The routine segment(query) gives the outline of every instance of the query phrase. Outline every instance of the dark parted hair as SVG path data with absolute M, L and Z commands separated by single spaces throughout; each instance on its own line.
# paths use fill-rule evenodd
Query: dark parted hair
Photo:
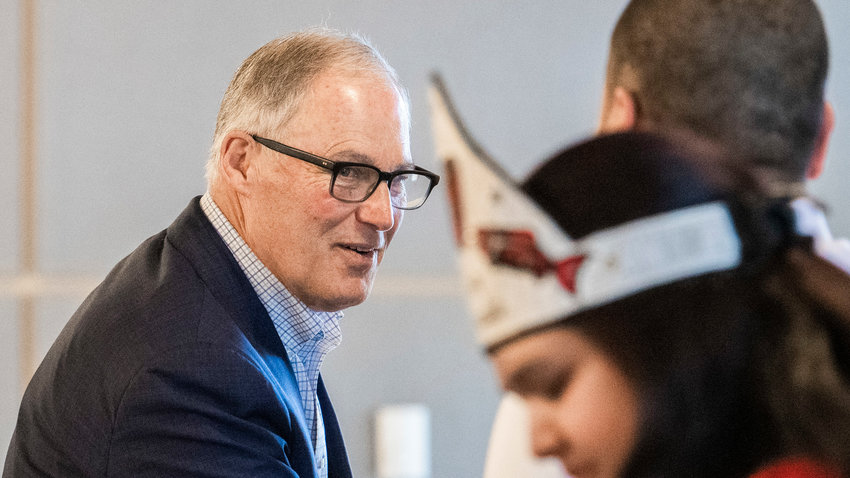
M 608 68 L 608 95 L 614 86 L 623 86 L 635 96 L 638 112 L 638 127 L 643 122 L 653 131 L 684 128 L 734 148 L 736 154 L 775 171 L 786 180 L 803 179 L 821 125 L 825 81 L 828 68 L 828 43 L 820 12 L 812 0 L 632 0 L 624 10 L 612 34 Z
M 810 240 L 795 235 L 788 200 L 761 193 L 758 179 L 718 148 L 692 143 L 675 142 L 645 133 L 622 133 L 593 139 L 563 151 L 534 171 L 521 186 L 572 238 L 579 239 L 591 233 L 651 215 L 718 200 L 728 203 L 744 249 L 741 266 L 656 287 L 564 319 L 556 325 L 575 328 L 611 357 L 636 386 L 642 403 L 640 436 L 625 477 L 743 477 L 773 459 L 802 454 L 836 466 L 850 475 L 850 276 L 812 254 Z

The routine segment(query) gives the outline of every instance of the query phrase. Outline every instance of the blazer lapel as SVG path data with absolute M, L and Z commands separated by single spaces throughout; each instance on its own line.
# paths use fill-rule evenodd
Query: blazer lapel
M 318 381 L 318 385 L 317 392 L 322 414 L 324 424 L 329 468 L 328 474 L 329 478 L 351 478 L 352 474 L 340 427 L 321 376 L 320 374 Z
M 266 368 L 270 378 L 278 383 L 297 421 L 297 426 L 304 435 L 306 443 L 310 443 L 310 433 L 306 426 L 306 417 L 292 365 L 273 323 L 250 283 L 227 246 L 201 209 L 199 197 L 195 197 L 169 228 L 168 235 L 170 241 L 193 265 L 196 272 L 214 297 L 242 331 L 259 356 L 258 362 Z

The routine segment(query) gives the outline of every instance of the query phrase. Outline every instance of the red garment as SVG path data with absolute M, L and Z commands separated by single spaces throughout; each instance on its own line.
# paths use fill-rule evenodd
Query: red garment
M 842 478 L 841 474 L 835 470 L 817 462 L 806 458 L 790 458 L 775 462 L 763 468 L 754 474 L 749 478 Z

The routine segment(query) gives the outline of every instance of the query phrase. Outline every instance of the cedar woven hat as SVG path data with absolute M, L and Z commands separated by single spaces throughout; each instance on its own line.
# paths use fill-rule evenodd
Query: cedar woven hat
M 444 166 L 461 271 L 479 343 L 489 350 L 511 339 L 558 322 L 570 316 L 652 288 L 699 275 L 738 267 L 742 259 L 742 246 L 730 208 L 716 188 L 710 186 L 672 143 L 644 133 L 624 133 L 596 138 L 567 149 L 545 162 L 523 184 L 517 184 L 470 136 L 457 116 L 440 78 L 435 76 L 429 92 L 437 153 Z

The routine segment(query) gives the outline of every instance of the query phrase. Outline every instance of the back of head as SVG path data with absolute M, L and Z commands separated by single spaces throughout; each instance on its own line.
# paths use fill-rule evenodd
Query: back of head
M 275 39 L 262 46 L 246 59 L 236 72 L 224 95 L 218 114 L 214 138 L 206 168 L 208 182 L 212 183 L 217 176 L 217 162 L 224 136 L 230 131 L 237 129 L 256 134 L 270 135 L 286 125 L 287 121 L 295 114 L 301 101 L 317 76 L 330 71 L 353 76 L 370 75 L 384 79 L 397 91 L 403 107 L 409 111 L 408 96 L 395 71 L 384 58 L 367 40 L 356 34 L 346 34 L 326 28 L 314 28 Z
M 812 0 L 632 0 L 621 16 L 612 35 L 607 80 L 607 95 L 617 86 L 623 86 L 636 99 L 638 127 L 655 131 L 683 129 L 697 133 L 734 149 L 734 153 L 779 173 L 781 177 L 791 180 L 802 179 L 820 127 L 825 79 L 828 67 L 828 49 L 825 31 L 819 11 Z

